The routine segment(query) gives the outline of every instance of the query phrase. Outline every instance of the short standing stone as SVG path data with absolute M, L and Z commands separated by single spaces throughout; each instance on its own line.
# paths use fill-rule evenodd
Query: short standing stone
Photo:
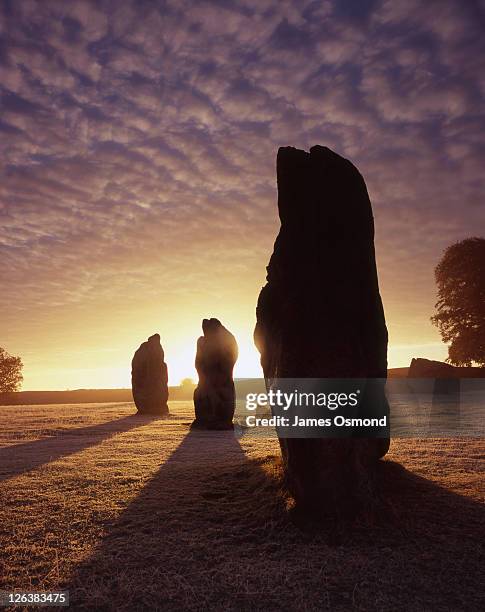
M 479 368 L 461 368 L 442 362 L 420 358 L 413 358 L 408 371 L 408 378 L 412 380 L 412 385 L 415 390 L 422 386 L 426 387 L 426 379 L 434 379 L 433 386 L 432 406 L 429 414 L 428 435 L 437 437 L 441 435 L 455 435 L 459 432 L 460 424 L 460 379 L 465 372 L 468 376 L 473 375 L 473 371 Z
M 218 319 L 212 318 L 203 320 L 202 327 L 204 334 L 198 339 L 195 364 L 199 377 L 198 385 L 194 392 L 195 419 L 192 428 L 213 429 L 232 429 L 235 406 L 235 391 L 233 379 L 233 369 L 237 359 L 238 351 L 237 343 L 234 336 L 222 325 Z
M 160 342 L 160 334 L 154 334 L 136 350 L 132 363 L 132 391 L 135 404 L 140 414 L 168 415 L 168 373 L 167 366 L 164 360 L 164 352 Z

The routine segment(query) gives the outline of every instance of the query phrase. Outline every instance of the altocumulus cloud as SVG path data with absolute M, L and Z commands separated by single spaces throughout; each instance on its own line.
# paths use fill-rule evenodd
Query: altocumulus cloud
M 5 0 L 2 4 L 2 109 L 0 126 L 3 167 L 0 207 L 1 238 L 2 320 L 14 328 L 30 310 L 79 302 L 93 305 L 104 299 L 138 300 L 140 295 L 177 294 L 185 282 L 184 291 L 208 291 L 232 268 L 254 288 L 254 301 L 276 230 L 274 161 L 277 146 L 291 144 L 305 148 L 320 142 L 351 158 L 365 175 L 377 217 L 378 254 L 384 295 L 393 321 L 393 306 L 407 299 L 411 319 L 432 304 L 432 269 L 445 245 L 476 232 L 483 215 L 484 107 L 485 5 L 480 0 L 298 1 L 97 1 Z

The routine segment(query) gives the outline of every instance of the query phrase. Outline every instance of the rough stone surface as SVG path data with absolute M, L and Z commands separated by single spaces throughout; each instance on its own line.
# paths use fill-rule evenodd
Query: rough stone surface
M 202 327 L 204 335 L 198 338 L 195 365 L 199 378 L 198 385 L 194 392 L 195 419 L 192 428 L 215 429 L 230 429 L 234 426 L 232 422 L 235 408 L 235 389 L 233 379 L 233 369 L 238 356 L 238 347 L 234 336 L 222 325 L 218 319 L 212 318 L 203 320 Z
M 276 378 L 387 378 L 387 331 L 378 285 L 374 246 L 374 225 L 371 205 L 364 180 L 353 164 L 325 147 L 315 146 L 307 152 L 290 147 L 279 148 L 277 159 L 278 204 L 281 226 L 267 270 L 267 283 L 261 291 L 257 306 L 257 322 L 254 335 L 266 381 Z M 289 485 L 297 501 L 303 505 L 333 504 L 333 509 L 350 502 L 352 490 L 366 485 L 367 466 L 388 452 L 389 439 L 279 439 Z M 367 406 L 374 404 L 378 412 L 388 409 L 383 382 L 361 401 Z
M 164 360 L 164 352 L 160 342 L 160 334 L 154 334 L 136 350 L 132 362 L 132 388 L 133 396 L 138 412 L 142 414 L 168 415 L 168 373 L 167 366 Z

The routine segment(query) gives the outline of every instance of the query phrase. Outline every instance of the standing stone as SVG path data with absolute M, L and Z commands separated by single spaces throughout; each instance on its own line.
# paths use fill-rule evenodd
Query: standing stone
M 448 435 L 455 435 L 459 433 L 460 423 L 460 378 L 465 368 L 454 367 L 449 364 L 442 362 L 420 358 L 413 358 L 408 371 L 408 378 L 412 380 L 413 389 L 419 389 L 420 386 L 426 388 L 426 379 L 433 379 L 432 403 L 431 410 L 429 414 L 428 435 L 433 436 Z
M 461 368 L 457 368 L 447 363 L 438 361 L 421 358 L 412 358 L 412 360 L 408 372 L 408 378 L 425 379 L 429 378 L 442 379 L 446 379 L 459 378 Z
M 192 428 L 213 429 L 233 429 L 232 421 L 235 409 L 235 389 L 233 379 L 233 369 L 238 356 L 238 347 L 234 336 L 222 325 L 218 319 L 212 318 L 203 320 L 202 327 L 204 334 L 198 339 L 195 366 L 200 380 L 194 392 L 195 419 Z
M 140 414 L 152 414 L 165 416 L 169 413 L 167 404 L 168 398 L 168 373 L 167 366 L 164 360 L 164 352 L 160 342 L 160 334 L 154 334 L 136 350 L 132 362 L 132 391 L 135 404 Z
M 277 159 L 278 204 L 281 226 L 267 270 L 267 283 L 261 291 L 256 309 L 257 321 L 254 335 L 266 381 L 276 378 L 338 378 L 383 379 L 370 385 L 360 402 L 367 412 L 386 413 L 388 408 L 383 385 L 387 375 L 387 332 L 378 283 L 374 246 L 374 226 L 371 205 L 364 180 L 352 163 L 325 147 L 313 146 L 309 153 L 290 147 L 279 148 Z M 337 510 L 350 503 L 354 491 L 365 486 L 369 465 L 388 452 L 389 438 L 354 437 L 309 439 L 279 438 L 288 483 L 298 504 L 304 507 L 321 507 L 325 502 Z

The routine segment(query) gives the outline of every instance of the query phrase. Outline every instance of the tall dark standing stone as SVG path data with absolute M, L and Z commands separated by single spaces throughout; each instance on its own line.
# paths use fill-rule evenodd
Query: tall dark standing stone
M 202 327 L 204 334 L 198 339 L 195 364 L 199 377 L 198 385 L 194 392 L 195 419 L 192 428 L 213 429 L 232 429 L 233 425 L 232 421 L 235 409 L 235 389 L 233 379 L 233 369 L 238 356 L 238 347 L 234 336 L 222 325 L 218 319 L 212 318 L 203 320 Z
M 164 352 L 160 342 L 160 334 L 154 334 L 136 350 L 132 362 L 132 389 L 134 401 L 139 413 L 144 414 L 168 415 L 168 373 L 167 366 L 164 360 Z
M 257 308 L 257 322 L 254 335 L 266 379 L 283 378 L 387 378 L 387 332 L 378 283 L 374 246 L 374 226 L 371 205 L 364 180 L 352 163 L 325 147 L 313 146 L 309 153 L 290 147 L 279 148 L 277 159 L 278 204 L 281 226 L 267 270 L 267 283 L 260 292 Z M 334 509 L 346 504 L 352 498 L 352 490 L 364 486 L 368 464 L 383 456 L 389 448 L 389 438 L 308 439 L 281 438 L 280 442 L 288 483 L 298 503 L 310 507 L 333 503 Z M 388 409 L 383 383 L 375 385 L 361 400 L 361 405 L 375 403 L 378 413 Z

